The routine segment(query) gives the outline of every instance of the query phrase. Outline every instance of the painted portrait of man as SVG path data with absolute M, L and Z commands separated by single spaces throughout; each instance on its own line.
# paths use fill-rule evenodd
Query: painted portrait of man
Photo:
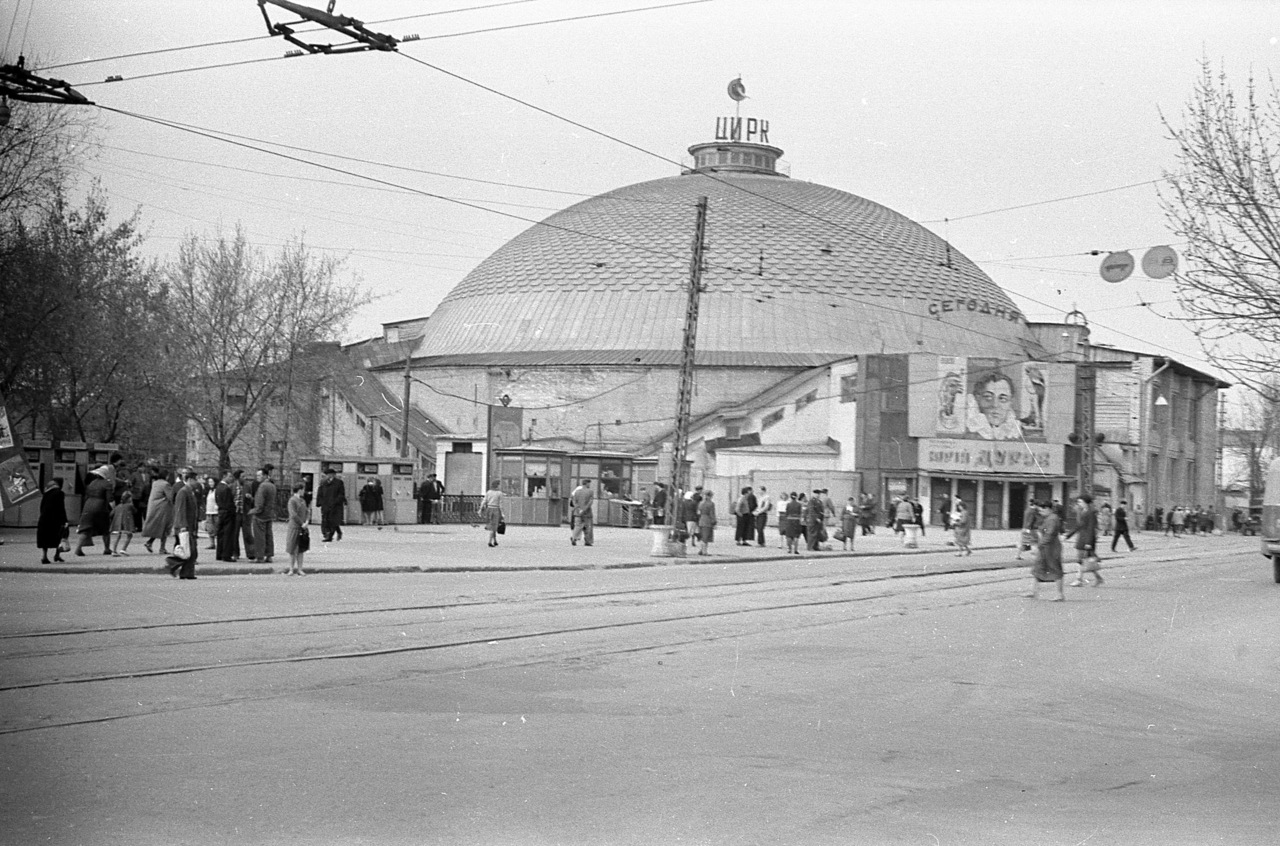
M 966 421 L 966 429 L 969 434 L 985 440 L 1021 440 L 1023 436 L 1022 426 L 1015 411 L 1017 404 L 1017 396 L 1014 380 L 1003 372 L 996 370 L 983 373 L 973 382 L 973 391 L 969 399 Z

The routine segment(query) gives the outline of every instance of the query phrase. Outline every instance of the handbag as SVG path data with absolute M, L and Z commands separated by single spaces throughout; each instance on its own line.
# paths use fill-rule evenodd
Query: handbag
M 310 547 L 310 538 L 309 529 L 305 526 L 299 527 L 296 543 L 297 551 L 302 552 L 308 551 Z
M 847 538 L 842 529 L 836 529 L 833 536 L 835 541 L 844 542 Z
M 189 558 L 191 553 L 191 544 L 192 542 L 190 532 L 186 530 L 179 530 L 178 537 L 173 549 L 173 555 L 178 558 L 185 559 Z
M 496 534 L 504 535 L 506 531 L 506 525 L 505 521 L 500 519 L 500 520 L 496 528 Z

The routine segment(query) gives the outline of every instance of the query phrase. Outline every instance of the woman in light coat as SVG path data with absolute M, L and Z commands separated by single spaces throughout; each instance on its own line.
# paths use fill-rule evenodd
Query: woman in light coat
M 498 546 L 497 538 L 499 526 L 504 523 L 502 506 L 503 496 L 498 482 L 494 481 L 484 496 L 481 506 L 481 513 L 486 521 L 486 527 L 489 533 L 488 547 L 494 547 Z
M 147 539 L 144 545 L 148 552 L 154 552 L 152 545 L 156 539 L 160 540 L 160 554 L 168 555 L 165 547 L 166 539 L 173 531 L 173 517 L 174 491 L 172 479 L 166 477 L 158 470 L 154 470 L 142 533 Z
M 708 490 L 703 492 L 703 499 L 698 505 L 698 537 L 701 545 L 699 555 L 708 555 L 708 545 L 714 541 L 714 531 L 717 521 L 712 491 Z

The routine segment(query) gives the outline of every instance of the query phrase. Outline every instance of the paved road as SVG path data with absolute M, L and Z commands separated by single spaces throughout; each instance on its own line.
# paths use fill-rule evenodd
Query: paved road
M 224 576 L 183 584 L 157 577 L 0 574 L 0 754 L 5 762 L 0 839 L 14 843 L 1027 843 L 1273 843 L 1272 795 L 1280 772 L 1275 693 L 1280 687 L 1280 651 L 1273 638 L 1277 589 L 1249 539 L 1203 538 L 1159 543 L 1153 536 L 1138 553 L 1108 562 L 1106 587 L 1071 590 L 1066 604 L 1021 599 L 1027 576 L 1002 548 L 959 561 L 945 553 L 572 570 L 457 571 L 415 575 L 318 573 L 304 578 Z

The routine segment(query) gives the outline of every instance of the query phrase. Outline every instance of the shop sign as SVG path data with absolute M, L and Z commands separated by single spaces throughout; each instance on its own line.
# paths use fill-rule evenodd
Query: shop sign
M 985 473 L 1028 476 L 1060 476 L 1064 474 L 1064 448 L 1060 445 L 1011 441 L 994 441 L 988 442 L 951 439 L 924 438 L 920 442 L 920 466 L 922 470 L 961 473 Z

